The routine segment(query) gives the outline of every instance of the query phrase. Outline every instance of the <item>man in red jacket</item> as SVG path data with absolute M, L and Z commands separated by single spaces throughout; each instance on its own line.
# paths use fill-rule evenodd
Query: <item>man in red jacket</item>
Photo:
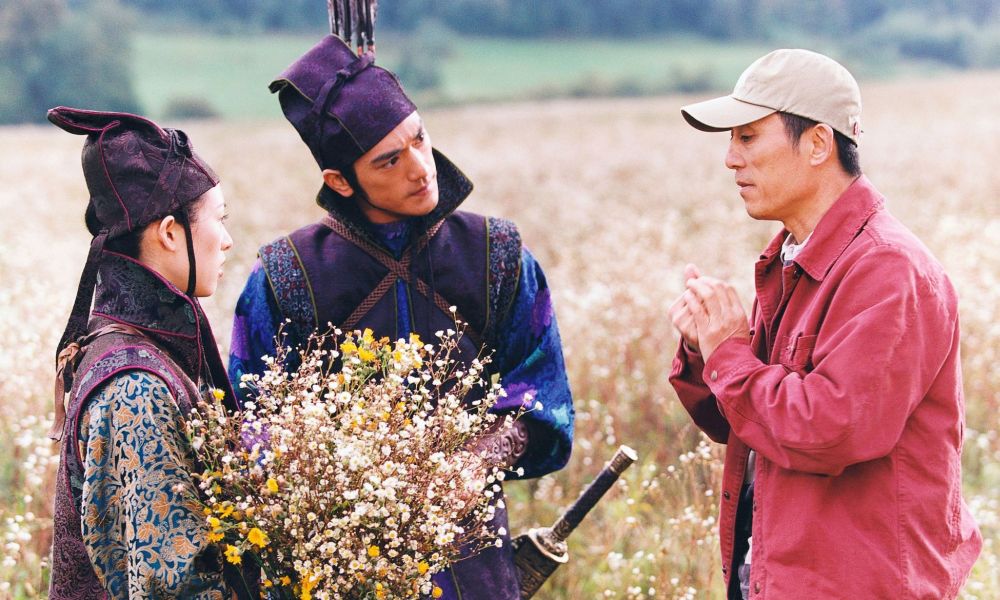
M 803 50 L 778 50 L 759 59 L 744 72 L 731 95 L 683 107 L 682 116 L 698 130 L 732 132 L 725 167 L 731 168 L 750 217 L 781 222 L 784 227 L 763 252 L 755 266 L 756 296 L 750 320 L 730 284 L 701 274 L 693 264 L 685 268 L 686 291 L 669 309 L 682 340 L 669 378 L 694 422 L 716 442 L 727 443 L 720 516 L 723 571 L 730 599 L 799 598 L 956 598 L 980 551 L 983 540 L 961 495 L 961 454 L 964 418 L 956 293 L 941 266 L 922 243 L 886 210 L 883 198 L 861 172 L 858 160 L 861 104 L 858 85 L 846 69 L 828 57 Z

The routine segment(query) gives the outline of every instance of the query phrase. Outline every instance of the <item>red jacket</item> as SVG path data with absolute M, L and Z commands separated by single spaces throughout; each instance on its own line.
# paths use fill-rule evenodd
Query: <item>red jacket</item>
M 961 464 L 964 418 L 956 293 L 940 265 L 914 236 L 883 208 L 883 198 L 863 176 L 847 189 L 822 219 L 793 264 L 783 268 L 779 252 L 787 230 L 773 240 L 757 262 L 751 341 L 730 339 L 719 345 L 706 364 L 682 345 L 674 361 L 670 380 L 694 422 L 716 442 L 728 443 L 721 496 L 720 533 L 725 580 L 731 576 L 736 509 L 750 448 L 757 452 L 750 582 L 751 599 L 818 598 L 884 599 L 956 597 L 980 551 L 983 540 L 961 495 Z

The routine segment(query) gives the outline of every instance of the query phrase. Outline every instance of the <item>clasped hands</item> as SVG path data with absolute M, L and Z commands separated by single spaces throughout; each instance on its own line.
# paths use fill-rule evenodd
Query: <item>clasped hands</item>
M 702 276 L 696 266 L 689 264 L 684 267 L 685 292 L 669 307 L 670 317 L 685 343 L 692 349 L 701 353 L 706 361 L 721 343 L 730 338 L 749 339 L 750 331 L 747 315 L 735 289 L 728 283 L 712 277 Z

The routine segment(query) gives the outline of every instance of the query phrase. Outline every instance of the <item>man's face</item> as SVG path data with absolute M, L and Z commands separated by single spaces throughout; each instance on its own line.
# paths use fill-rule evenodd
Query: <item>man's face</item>
M 805 209 L 814 182 L 810 180 L 809 158 L 805 143 L 806 131 L 797 149 L 788 137 L 781 116 L 775 113 L 756 121 L 733 128 L 730 144 L 725 159 L 726 167 L 735 171 L 735 179 L 749 215 L 754 219 L 782 221 L 787 224 L 797 218 Z
M 364 193 L 355 195 L 359 206 L 370 222 L 377 223 L 389 223 L 409 217 L 426 215 L 436 207 L 439 198 L 436 171 L 431 142 L 418 113 L 414 112 L 405 119 L 374 147 L 367 152 L 354 163 L 355 173 Z

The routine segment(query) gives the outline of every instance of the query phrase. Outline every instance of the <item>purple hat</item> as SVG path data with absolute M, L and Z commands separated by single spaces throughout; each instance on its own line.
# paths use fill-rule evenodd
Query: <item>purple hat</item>
M 106 240 L 139 230 L 150 223 L 174 213 L 217 185 L 219 178 L 193 151 L 186 134 L 179 130 L 161 128 L 150 120 L 133 114 L 58 107 L 48 111 L 48 120 L 68 132 L 87 136 L 82 153 L 83 169 L 90 197 L 88 209 L 88 228 L 94 236 L 79 285 L 71 316 L 57 350 L 57 354 L 79 336 L 85 334 L 98 263 Z M 189 226 L 186 220 L 178 219 L 186 229 L 190 271 L 187 294 L 193 294 L 195 283 L 195 261 Z
M 90 196 L 91 207 L 99 223 L 88 224 L 95 237 L 103 229 L 109 239 L 139 229 L 156 220 L 171 214 L 196 199 L 219 183 L 219 179 L 209 166 L 194 153 L 185 132 L 173 129 L 163 129 L 149 119 L 126 113 L 102 112 L 63 107 L 48 110 L 48 120 L 68 132 L 87 136 L 82 153 L 83 170 Z
M 374 64 L 374 55 L 368 51 L 358 57 L 339 37 L 328 35 L 285 70 L 268 88 L 273 92 L 278 92 L 282 111 L 307 145 L 321 168 L 343 169 L 350 166 L 417 109 L 406 95 L 394 74 Z

